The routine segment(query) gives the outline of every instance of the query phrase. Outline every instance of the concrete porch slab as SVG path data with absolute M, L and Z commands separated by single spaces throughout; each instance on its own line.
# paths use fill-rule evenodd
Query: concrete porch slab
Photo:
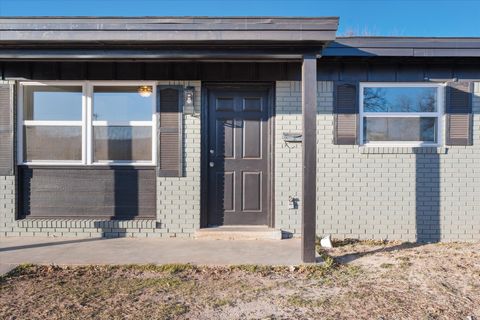
M 264 226 L 222 226 L 220 227 L 212 227 L 208 228 L 200 229 L 195 232 L 195 239 L 220 240 L 282 240 L 282 231 L 278 229 L 269 228 Z
M 206 265 L 258 264 L 265 265 L 294 265 L 301 264 L 300 239 L 291 239 L 279 241 L 273 240 L 211 240 L 155 239 L 122 238 L 112 239 L 99 238 L 89 239 L 23 238 L 13 237 L 0 239 L 0 265 L 15 265 L 23 263 L 69 265 L 100 264 L 147 264 L 188 263 Z

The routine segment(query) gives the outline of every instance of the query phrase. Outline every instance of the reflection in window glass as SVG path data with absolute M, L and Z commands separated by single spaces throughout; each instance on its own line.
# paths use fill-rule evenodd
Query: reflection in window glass
M 437 91 L 437 87 L 365 87 L 363 93 L 363 98 L 364 112 L 436 112 L 437 99 L 436 95 Z
M 92 120 L 115 122 L 136 121 L 151 121 L 152 117 L 152 111 L 153 95 L 146 97 L 142 97 L 138 92 L 139 86 L 94 86 L 93 101 L 93 113 Z
M 82 160 L 82 128 L 79 126 L 32 126 L 24 127 L 24 146 L 23 144 L 24 161 L 43 160 L 61 160 L 65 161 L 78 160 L 78 161 Z
M 23 86 L 23 102 L 24 114 L 23 116 L 24 120 L 59 121 L 82 121 L 82 86 Z
M 437 118 L 430 118 L 424 117 L 412 118 L 390 117 L 383 118 L 373 117 L 368 118 L 364 118 L 364 142 L 385 141 L 412 141 L 429 142 L 436 143 L 436 126 Z
M 136 127 L 104 126 L 95 126 L 93 131 L 94 139 L 94 162 L 109 160 L 112 161 L 152 161 L 152 127 Z

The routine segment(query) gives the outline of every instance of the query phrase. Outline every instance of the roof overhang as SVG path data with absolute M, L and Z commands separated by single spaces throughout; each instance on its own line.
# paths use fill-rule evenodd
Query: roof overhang
M 144 61 L 160 60 L 165 61 L 282 61 L 298 60 L 308 53 L 335 59 L 350 58 L 369 58 L 394 57 L 419 59 L 424 58 L 480 58 L 480 38 L 436 38 L 414 37 L 335 37 L 338 26 L 339 17 L 134 17 L 2 17 L 0 21 L 0 60 L 35 61 Z
M 0 48 L 0 60 L 9 61 L 15 60 L 34 61 L 89 61 L 93 60 L 98 61 L 153 61 L 157 60 L 168 61 L 247 61 L 281 61 L 300 60 L 306 54 L 315 51 L 320 58 L 321 47 L 312 47 L 308 49 L 290 47 L 282 49 L 260 49 L 256 48 L 246 49 L 178 49 L 110 49 L 56 49 L 4 49 Z
M 305 52 L 319 54 L 335 37 L 338 26 L 338 17 L 303 18 L 257 17 L 146 17 L 138 18 L 76 17 L 72 18 L 62 17 L 10 17 L 0 19 L 0 59 L 11 60 L 174 60 L 282 60 L 300 59 Z
M 480 57 L 480 38 L 446 38 L 406 37 L 339 37 L 326 48 L 323 52 L 323 56 L 328 57 L 411 57 L 417 58 L 426 57 L 433 58 Z

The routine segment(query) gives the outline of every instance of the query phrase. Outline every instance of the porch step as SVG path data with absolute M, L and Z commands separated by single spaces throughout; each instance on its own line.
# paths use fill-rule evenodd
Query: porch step
M 198 239 L 223 240 L 282 240 L 282 230 L 270 228 L 263 226 L 222 226 L 220 227 L 215 227 L 200 229 L 195 232 L 195 238 Z

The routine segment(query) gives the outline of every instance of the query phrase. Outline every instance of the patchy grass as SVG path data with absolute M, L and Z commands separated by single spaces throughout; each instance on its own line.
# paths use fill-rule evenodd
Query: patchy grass
M 21 264 L 5 274 L 0 276 L 0 285 L 8 279 L 24 274 L 28 273 L 32 268 L 34 266 L 31 264 Z
M 320 265 L 280 266 L 243 265 L 220 267 L 183 264 L 156 265 L 82 266 L 72 267 L 21 265 L 0 279 L 0 319 L 221 319 L 307 319 L 311 318 L 332 319 L 465 319 L 470 316 L 480 318 L 480 244 L 449 244 L 419 246 L 412 244 L 377 242 L 352 241 L 330 250 L 318 249 L 324 263 Z
M 188 271 L 197 271 L 198 267 L 194 265 L 190 264 L 171 264 L 157 265 L 153 264 L 139 265 L 134 264 L 132 265 L 127 265 L 122 268 L 133 270 L 142 271 L 175 274 Z M 118 266 L 114 266 L 114 268 L 118 268 Z
M 394 267 L 394 264 L 388 263 L 382 263 L 380 266 L 380 268 L 389 269 Z
M 298 295 L 293 295 L 287 298 L 287 303 L 292 306 L 303 308 L 319 308 L 326 307 L 330 301 L 330 299 L 328 298 L 308 299 Z
M 393 242 L 385 240 L 372 240 L 374 239 L 368 240 L 364 240 L 352 239 L 346 238 L 348 239 L 338 240 L 332 240 L 333 246 L 336 247 L 350 246 L 361 245 L 374 246 L 378 246 L 390 244 Z

